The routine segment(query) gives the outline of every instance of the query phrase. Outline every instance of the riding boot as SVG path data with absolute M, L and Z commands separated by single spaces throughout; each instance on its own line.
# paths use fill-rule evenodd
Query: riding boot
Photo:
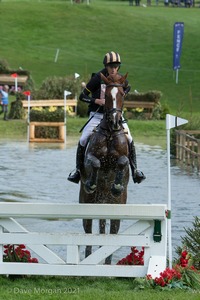
M 138 183 L 138 184 L 142 182 L 142 181 L 147 178 L 146 177 L 143 173 L 142 171 L 138 170 L 137 169 L 136 152 L 134 144 L 133 140 L 130 144 L 129 142 L 129 161 L 132 173 L 132 176 L 134 183 Z
M 78 144 L 76 156 L 76 170 L 73 174 L 71 173 L 69 174 L 68 179 L 70 181 L 74 183 L 77 183 L 78 184 L 80 180 L 80 169 L 83 165 L 84 161 L 85 147 L 80 145 L 80 141 Z

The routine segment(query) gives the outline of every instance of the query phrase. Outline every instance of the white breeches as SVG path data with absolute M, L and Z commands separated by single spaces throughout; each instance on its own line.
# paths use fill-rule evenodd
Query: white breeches
M 90 121 L 85 127 L 83 130 L 80 140 L 80 142 L 81 146 L 85 147 L 87 143 L 89 138 L 93 132 L 94 128 L 98 126 L 103 117 L 103 114 L 101 113 L 90 112 L 89 118 L 93 117 Z M 132 141 L 132 137 L 130 133 L 129 127 L 128 127 L 127 123 L 124 123 L 123 126 L 126 132 L 127 132 L 127 137 L 130 144 Z

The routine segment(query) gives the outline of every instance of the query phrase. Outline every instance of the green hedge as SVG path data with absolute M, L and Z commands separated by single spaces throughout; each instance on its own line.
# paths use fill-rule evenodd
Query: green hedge
M 63 108 L 58 108 L 53 111 L 49 111 L 52 109 L 50 108 L 45 108 L 41 110 L 39 110 L 31 109 L 30 114 L 30 121 L 34 122 L 63 122 L 64 120 L 64 112 Z
M 64 120 L 64 112 L 63 108 L 58 108 L 52 107 L 54 108 L 49 107 L 51 108 L 37 109 L 31 109 L 30 114 L 30 121 L 33 122 L 63 122 Z M 40 125 L 42 126 L 36 126 L 35 131 L 35 137 L 38 138 L 58 138 L 59 136 L 59 131 L 58 127 L 44 126 Z
M 128 101 L 141 101 L 154 102 L 158 103 L 160 100 L 162 96 L 162 92 L 160 91 L 153 90 L 151 91 L 150 91 L 143 93 L 129 92 L 131 93 L 127 94 L 126 99 Z

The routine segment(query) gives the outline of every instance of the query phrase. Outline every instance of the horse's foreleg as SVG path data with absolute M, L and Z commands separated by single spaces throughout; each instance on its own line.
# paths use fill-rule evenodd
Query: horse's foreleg
M 111 220 L 110 229 L 110 233 L 113 234 L 117 234 L 119 230 L 120 226 L 120 220 Z
M 117 166 L 117 170 L 115 180 L 112 186 L 111 191 L 114 196 L 118 196 L 122 193 L 124 189 L 123 182 L 123 178 L 125 174 L 125 172 L 128 167 L 129 161 L 127 157 L 126 156 L 122 156 L 118 159 Z
M 83 225 L 85 233 L 92 233 L 92 220 L 90 219 L 84 219 L 83 221 Z M 92 246 L 86 246 L 85 253 L 85 257 L 89 256 L 92 252 Z
M 96 189 L 97 185 L 97 177 L 98 171 L 100 168 L 100 160 L 95 157 L 96 156 L 91 155 L 87 157 L 85 165 L 86 166 L 84 167 L 90 171 L 86 173 L 89 174 L 90 174 L 88 179 L 86 180 L 85 187 L 85 191 L 89 194 L 93 193 Z

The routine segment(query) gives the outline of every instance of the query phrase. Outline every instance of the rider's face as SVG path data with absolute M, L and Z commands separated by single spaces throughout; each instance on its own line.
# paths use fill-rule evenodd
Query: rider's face
M 119 66 L 108 65 L 107 68 L 107 72 L 108 70 L 109 75 L 116 75 L 118 72 Z

